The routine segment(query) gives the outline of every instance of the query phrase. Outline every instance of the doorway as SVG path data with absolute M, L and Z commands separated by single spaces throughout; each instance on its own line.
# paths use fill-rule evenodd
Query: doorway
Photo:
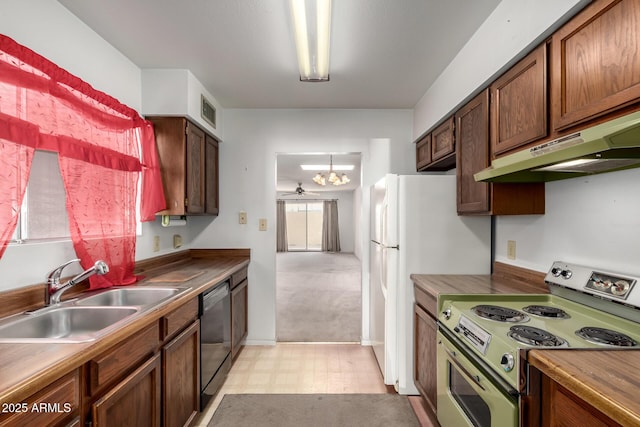
M 353 170 L 340 170 L 351 180 L 345 185 L 332 184 L 329 180 L 330 173 L 327 169 L 332 162 L 328 154 L 278 154 L 276 166 L 278 207 L 278 230 L 286 230 L 286 236 L 277 231 L 279 252 L 276 257 L 276 339 L 281 342 L 360 342 L 362 333 L 362 295 L 361 262 L 355 254 L 356 226 L 360 221 L 360 153 L 333 154 L 333 165 L 354 164 Z M 335 229 L 337 222 L 339 231 L 338 246 L 331 247 L 330 233 L 323 237 L 322 229 Z M 327 179 L 325 185 L 312 178 L 318 175 L 324 175 Z M 305 165 L 315 165 L 312 170 L 305 170 L 300 166 Z

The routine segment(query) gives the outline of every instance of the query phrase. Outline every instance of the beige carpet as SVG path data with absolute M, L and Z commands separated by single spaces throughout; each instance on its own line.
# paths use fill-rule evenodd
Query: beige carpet
M 361 337 L 361 284 L 360 261 L 351 253 L 302 252 L 277 253 L 277 340 L 287 342 L 359 342 Z
M 321 427 L 373 427 L 378 426 L 391 427 L 420 427 L 419 422 L 406 396 L 394 394 L 226 394 L 222 400 L 209 424 L 210 427 Z

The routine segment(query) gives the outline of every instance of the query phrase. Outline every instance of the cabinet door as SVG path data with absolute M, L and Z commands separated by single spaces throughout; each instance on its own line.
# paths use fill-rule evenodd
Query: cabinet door
M 186 195 L 187 199 L 185 202 L 187 212 L 193 214 L 204 213 L 205 209 L 205 134 L 202 130 L 190 123 L 187 123 L 186 136 L 187 134 L 186 151 Z
M 199 320 L 197 320 L 164 347 L 162 353 L 163 376 L 162 405 L 164 411 L 163 418 L 163 426 L 168 427 L 188 425 L 192 421 L 199 411 L 200 393 L 200 347 Z
M 70 420 L 78 416 L 80 401 L 80 388 L 79 371 L 76 370 L 56 381 L 23 401 L 14 403 L 4 402 L 8 407 L 3 406 L 3 410 L 0 414 L 0 426 L 49 426 L 73 424 L 74 420 Z M 40 407 L 41 411 L 33 410 Z
M 603 426 L 616 427 L 621 425 L 596 409 L 588 403 L 560 385 L 545 375 L 543 375 L 542 381 L 543 385 L 542 402 L 542 426 L 583 426 L 587 427 L 592 426 Z
M 594 2 L 554 33 L 551 44 L 551 71 L 552 75 L 551 90 L 553 105 L 552 117 L 554 129 L 564 129 L 602 115 L 638 101 L 640 97 L 640 29 L 640 0 L 600 0 Z
M 245 280 L 231 291 L 231 315 L 232 319 L 231 326 L 231 354 L 233 359 L 237 355 L 241 347 L 242 340 L 247 336 L 248 330 L 248 324 L 247 319 L 248 311 L 247 307 L 248 303 L 248 280 Z
M 148 117 L 147 119 L 153 123 L 160 166 L 167 209 L 158 213 L 165 215 L 185 215 L 185 193 L 186 183 L 185 168 L 186 138 L 185 133 L 186 119 L 177 117 Z
M 431 134 L 426 135 L 426 136 L 416 143 L 416 170 L 420 171 L 422 170 L 431 163 Z
M 490 209 L 490 184 L 474 180 L 473 174 L 489 166 L 489 150 L 488 91 L 485 90 L 463 107 L 455 114 L 456 126 L 457 154 L 457 213 L 488 213 Z
M 205 141 L 206 141 L 205 152 L 205 166 L 206 170 L 205 177 L 205 213 L 214 215 L 218 215 L 219 211 L 219 166 L 218 145 L 218 141 L 207 134 Z
M 536 49 L 498 79 L 490 86 L 491 98 L 491 158 L 508 151 L 547 136 L 547 76 L 546 43 Z
M 437 323 L 429 314 L 416 304 L 414 307 L 414 328 L 415 332 L 414 343 L 415 350 L 414 371 L 415 383 L 422 396 L 424 397 L 431 410 L 436 414 L 437 388 L 436 339 L 437 329 Z
M 134 427 L 151 426 L 160 426 L 161 402 L 160 396 L 161 386 L 161 371 L 160 354 L 156 354 L 92 405 L 93 427 L 112 426 L 130 426 Z
M 454 126 L 454 117 L 452 116 L 431 132 L 431 142 L 432 152 L 431 161 L 434 162 L 445 157 L 446 156 L 454 153 L 455 149 Z

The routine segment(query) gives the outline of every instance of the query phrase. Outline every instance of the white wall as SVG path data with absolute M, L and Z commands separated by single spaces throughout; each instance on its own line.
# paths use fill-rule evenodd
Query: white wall
M 350 191 L 322 192 L 311 198 L 314 200 L 337 200 L 338 212 L 338 220 L 341 252 L 350 253 L 355 253 L 354 208 L 354 190 Z M 306 199 L 296 196 L 278 196 L 278 199 L 287 200 L 298 200 L 303 201 Z
M 640 170 L 631 170 L 562 181 L 546 183 L 546 214 L 537 216 L 497 216 L 495 223 L 495 260 L 546 272 L 555 259 L 631 274 L 640 274 L 640 247 L 636 242 L 640 234 L 640 193 L 637 189 Z M 589 2 L 576 0 L 504 0 L 421 99 L 414 111 L 414 139 L 455 108 L 477 89 L 502 71 L 529 48 L 538 44 L 540 35 L 555 27 Z M 516 240 L 516 260 L 506 259 L 506 240 Z
M 102 91 L 112 96 L 132 108 L 141 111 L 141 70 L 134 64 L 78 19 L 55 0 L 0 0 L 0 33 L 8 36 L 38 53 Z M 44 282 L 47 271 L 76 256 L 69 241 L 14 245 L 10 245 L 0 260 L 0 291 L 11 289 Z M 143 224 L 142 234 L 137 241 L 136 260 L 175 251 L 171 246 L 173 234 L 182 234 L 184 243 L 183 249 L 189 247 L 191 232 L 187 227 L 164 228 L 157 222 Z M 152 251 L 153 235 L 160 235 L 161 249 L 158 253 Z M 69 268 L 69 274 L 80 271 Z
M 363 154 L 363 190 L 368 194 L 368 187 L 380 176 L 388 172 L 405 173 L 412 170 L 410 154 L 414 148 L 411 142 L 412 112 L 407 110 L 225 110 L 225 140 L 220 146 L 220 168 L 221 186 L 220 195 L 221 215 L 211 224 L 200 224 L 198 233 L 193 242 L 193 247 L 250 247 L 252 260 L 249 270 L 251 290 L 249 294 L 249 343 L 275 343 L 275 318 L 275 254 L 276 236 L 275 232 L 276 206 L 276 158 L 278 153 L 313 152 L 359 152 Z M 380 169 L 378 165 L 384 162 L 372 157 L 370 146 L 385 145 L 393 150 L 381 150 L 387 164 Z M 248 225 L 238 225 L 237 216 L 239 211 L 247 211 Z M 267 218 L 269 229 L 265 232 L 258 231 L 258 218 Z M 368 300 L 368 292 L 363 288 L 363 300 Z
M 591 0 L 503 0 L 424 95 L 415 107 L 414 114 L 414 140 L 442 119 L 457 109 L 466 100 L 504 71 L 520 57 L 524 56 L 526 52 L 537 45 L 556 27 Z

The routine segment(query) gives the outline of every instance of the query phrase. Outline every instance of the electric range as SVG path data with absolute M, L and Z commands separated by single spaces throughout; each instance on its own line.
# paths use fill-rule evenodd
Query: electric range
M 491 421 L 491 412 L 502 406 L 502 413 L 510 413 L 511 425 L 518 425 L 518 400 L 526 388 L 526 358 L 520 356 L 530 349 L 640 349 L 640 287 L 638 278 L 558 261 L 553 264 L 545 278 L 551 294 L 440 294 L 438 300 L 438 340 L 439 344 L 438 361 L 438 416 L 443 426 L 461 423 L 478 426 L 499 425 Z

